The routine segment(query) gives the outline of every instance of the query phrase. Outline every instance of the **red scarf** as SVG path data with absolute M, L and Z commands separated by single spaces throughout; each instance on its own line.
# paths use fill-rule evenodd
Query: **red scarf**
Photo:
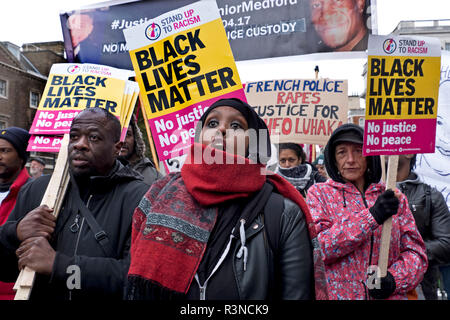
M 187 293 L 204 253 L 209 235 L 216 221 L 217 211 L 216 205 L 228 200 L 248 197 L 261 189 L 268 178 L 278 192 L 299 205 L 305 215 L 311 239 L 316 239 L 316 234 L 308 208 L 300 193 L 286 180 L 275 174 L 265 175 L 264 165 L 251 163 L 249 159 L 233 155 L 199 144 L 194 144 L 181 170 L 181 174 L 169 175 L 153 184 L 134 213 L 131 251 L 131 261 L 128 277 L 128 298 L 133 299 L 147 298 L 153 294 L 160 298 L 164 296 L 164 292 Z M 323 262 L 320 255 L 320 248 L 314 245 L 318 241 L 313 241 L 316 286 L 316 299 L 327 299 Z M 210 163 L 212 158 L 226 160 L 234 160 L 234 164 L 220 164 Z M 203 155 L 201 163 L 196 164 L 194 154 L 199 152 Z M 177 227 L 176 233 L 172 225 Z M 200 232 L 203 236 L 197 236 Z
M 269 171 L 265 170 L 265 165 L 252 163 L 249 159 L 236 155 L 232 155 L 205 145 L 196 143 L 192 147 L 184 165 L 181 170 L 181 175 L 188 191 L 201 205 L 206 206 L 216 205 L 232 199 L 248 197 L 262 188 L 267 179 L 273 184 L 278 192 L 298 205 L 304 213 L 308 223 L 312 221 L 311 215 L 304 199 L 295 187 L 290 183 L 279 175 Z M 204 160 L 201 164 L 194 164 L 194 153 L 195 148 L 201 149 L 203 157 L 210 161 L 220 159 L 223 164 L 215 164 L 217 163 L 205 164 Z M 314 229 L 312 235 L 314 239 L 317 236 Z M 227 164 L 227 160 L 232 163 Z
M 27 181 L 30 177 L 26 168 L 24 167 L 10 188 L 10 191 L 6 197 L 1 204 L 0 209 L 0 225 L 4 224 L 8 218 L 15 205 L 18 193 L 20 189 Z M 15 293 L 13 290 L 14 283 L 6 283 L 0 281 L 0 300 L 14 300 Z
M 6 221 L 15 205 L 17 196 L 20 189 L 27 181 L 30 177 L 26 168 L 24 167 L 19 174 L 14 182 L 10 187 L 10 191 L 6 197 L 1 204 L 0 209 L 0 225 L 3 225 Z
M 195 143 L 191 148 L 187 158 L 181 170 L 181 175 L 188 191 L 202 206 L 210 206 L 219 204 L 229 200 L 240 198 L 247 197 L 260 190 L 266 181 L 266 177 L 261 173 L 261 169 L 264 169 L 264 165 L 251 163 L 249 159 L 235 155 L 231 155 L 227 153 L 202 144 Z M 202 154 L 202 160 L 200 164 L 194 162 L 199 160 L 194 157 Z M 214 160 L 222 164 L 213 162 Z

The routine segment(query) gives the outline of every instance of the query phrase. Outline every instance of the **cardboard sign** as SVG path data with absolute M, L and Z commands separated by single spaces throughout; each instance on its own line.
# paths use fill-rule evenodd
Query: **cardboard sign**
M 365 156 L 372 155 L 392 155 L 422 153 L 433 153 L 435 148 L 436 124 L 441 52 L 439 40 L 434 38 L 410 37 L 371 36 L 369 40 L 365 126 L 365 132 L 363 152 Z
M 141 99 L 160 161 L 183 155 L 193 142 L 196 124 L 206 109 L 215 101 L 222 98 L 235 97 L 245 101 L 245 97 L 234 60 L 215 1 L 200 1 L 188 6 L 169 12 L 143 24 L 123 30 L 141 93 Z
M 108 66 L 89 64 L 64 64 L 54 64 L 50 70 L 50 74 L 30 130 L 31 136 L 27 151 L 52 152 L 58 152 L 61 144 L 62 135 L 68 133 L 73 119 L 84 109 L 94 107 L 100 107 L 107 110 L 118 118 L 121 124 L 121 142 L 125 138 L 128 125 L 138 97 L 139 88 L 136 82 L 129 81 L 128 78 L 134 75 L 132 71 L 113 68 Z
M 81 111 L 86 108 L 93 107 L 99 107 L 104 108 L 113 114 L 119 117 L 121 112 L 125 88 L 127 79 L 132 75 L 131 71 L 118 69 L 110 67 L 90 64 L 64 64 L 54 64 L 51 69 L 47 83 L 32 125 L 30 131 L 31 134 L 47 134 L 56 135 L 68 133 L 72 119 Z
M 348 80 L 314 79 L 284 79 L 282 80 L 270 80 L 246 83 L 245 90 L 247 101 L 267 124 L 272 139 L 276 139 L 280 142 L 292 142 L 324 145 L 333 131 L 339 126 L 347 122 L 348 104 Z
M 61 142 L 63 138 L 63 136 L 44 136 L 32 135 L 29 140 L 28 144 L 27 151 L 40 152 L 59 152 L 61 146 Z

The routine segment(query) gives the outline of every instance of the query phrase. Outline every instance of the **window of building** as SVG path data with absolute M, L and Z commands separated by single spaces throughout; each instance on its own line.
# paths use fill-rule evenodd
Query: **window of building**
M 446 51 L 450 51 L 450 42 L 446 42 L 445 45 L 445 49 Z
M 5 80 L 1 80 L 0 78 L 0 97 L 8 98 L 7 97 L 7 81 Z
M 8 126 L 8 118 L 10 117 L 3 115 L 0 114 L 0 130 L 3 129 L 7 128 Z
M 363 117 L 359 118 L 358 123 L 359 121 L 359 126 L 363 128 L 364 128 L 365 124 L 365 119 L 366 118 Z
M 37 109 L 38 107 L 40 96 L 40 94 L 36 92 L 30 92 L 30 107 L 33 108 Z

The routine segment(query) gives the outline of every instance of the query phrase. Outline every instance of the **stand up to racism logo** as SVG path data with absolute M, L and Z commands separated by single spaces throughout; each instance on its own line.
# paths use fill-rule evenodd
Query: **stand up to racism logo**
M 153 41 L 159 38 L 161 34 L 161 27 L 157 24 L 153 22 L 152 23 L 148 25 L 148 26 L 145 30 L 145 34 L 148 39 Z
M 396 51 L 397 45 L 394 39 L 390 38 L 388 39 L 386 39 L 383 44 L 383 48 L 384 52 L 388 54 L 391 54 Z

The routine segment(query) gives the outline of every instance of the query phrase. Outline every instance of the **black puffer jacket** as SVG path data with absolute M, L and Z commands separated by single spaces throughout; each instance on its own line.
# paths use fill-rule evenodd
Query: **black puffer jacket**
M 130 125 L 133 131 L 135 140 L 134 151 L 138 159 L 134 162 L 129 165 L 138 172 L 144 177 L 144 182 L 150 185 L 154 183 L 156 180 L 161 179 L 164 175 L 159 172 L 151 160 L 145 156 L 146 148 L 142 133 L 138 126 L 134 114 L 131 122 L 130 120 Z
M 420 181 L 417 175 L 412 171 L 406 180 L 397 183 L 397 186 L 407 197 L 410 209 L 413 214 L 417 227 L 425 243 L 429 266 L 421 283 L 422 290 L 424 295 L 427 300 L 437 300 L 437 289 L 439 276 L 438 265 L 450 263 L 450 213 L 443 196 L 440 192 L 428 185 Z
M 450 213 L 442 194 L 435 189 L 420 181 L 417 175 L 412 171 L 407 179 L 398 183 L 398 187 L 407 197 L 411 211 L 413 214 L 419 231 L 426 245 L 428 260 L 430 266 L 450 263 Z M 427 211 L 427 190 L 430 194 L 428 200 L 429 211 Z
M 122 299 L 124 282 L 129 266 L 129 255 L 132 215 L 149 186 L 142 181 L 142 177 L 129 168 L 116 161 L 115 167 L 109 176 L 101 177 L 91 177 L 89 190 L 84 190 L 82 199 L 102 229 L 106 232 L 112 252 L 108 254 L 95 238 L 93 233 L 84 217 L 73 200 L 74 189 L 70 183 L 63 206 L 59 214 L 53 237 L 50 243 L 56 252 L 56 256 L 51 276 L 37 275 L 30 299 L 64 300 L 69 299 Z M 0 280 L 7 281 L 15 281 L 18 275 L 17 260 L 14 253 L 20 244 L 16 234 L 17 223 L 30 211 L 39 206 L 50 179 L 49 175 L 38 178 L 23 187 L 19 195 L 17 203 L 8 220 L 0 229 Z M 66 282 L 68 278 L 72 274 L 68 268 L 73 265 L 79 266 L 81 275 L 81 289 L 68 290 Z
M 132 165 L 132 168 L 143 176 L 144 180 L 144 182 L 150 185 L 154 183 L 157 180 L 162 178 L 163 176 L 155 167 L 152 161 L 146 157 L 144 157 L 137 162 Z
M 265 300 L 269 299 L 284 300 L 309 300 L 314 299 L 313 268 L 312 245 L 310 241 L 304 215 L 299 207 L 288 199 L 284 198 L 284 209 L 279 220 L 279 235 L 278 248 L 273 248 L 269 242 L 269 237 L 275 235 L 270 233 L 271 228 L 266 224 L 267 218 L 262 212 L 251 223 L 245 233 L 246 246 L 248 250 L 248 260 L 245 264 L 243 257 L 238 257 L 238 252 L 241 246 L 239 238 L 231 242 L 230 250 L 217 272 L 208 282 L 204 289 L 205 298 L 215 300 L 219 299 L 238 300 Z M 188 299 L 197 300 L 202 298 L 199 288 L 198 282 L 194 279 L 188 293 Z M 237 289 L 237 296 L 224 296 L 224 291 L 228 292 L 231 285 Z M 230 284 L 230 278 L 236 280 Z M 274 263 L 280 268 L 275 268 Z

